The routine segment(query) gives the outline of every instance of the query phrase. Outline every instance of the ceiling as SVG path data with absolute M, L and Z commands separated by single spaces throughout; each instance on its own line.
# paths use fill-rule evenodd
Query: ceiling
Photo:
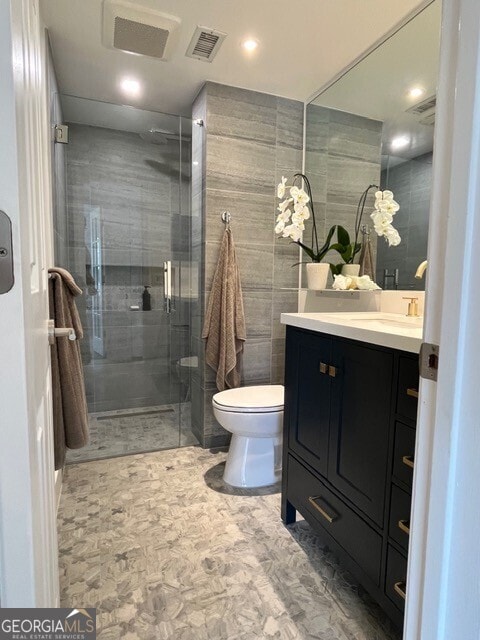
M 313 104 L 320 105 L 359 115 L 383 122 L 382 141 L 383 153 L 398 156 L 399 160 L 414 157 L 432 151 L 434 126 L 421 124 L 422 116 L 412 115 L 407 110 L 435 95 L 437 90 L 441 20 L 441 0 L 436 0 L 391 37 L 314 100 Z M 404 136 L 410 143 L 399 151 L 391 150 L 391 140 Z M 411 87 L 420 87 L 424 89 L 423 95 L 415 98 L 410 97 L 408 91 Z
M 181 20 L 177 42 L 168 62 L 106 48 L 102 43 L 102 16 L 103 2 L 99 0 L 41 0 L 42 15 L 50 35 L 60 91 L 67 94 L 186 116 L 190 115 L 192 101 L 205 81 L 209 80 L 304 101 L 418 6 L 422 4 L 423 0 L 304 0 L 294 3 L 289 0 L 131 0 L 131 4 L 152 9 L 176 16 Z M 185 57 L 185 53 L 197 25 L 226 32 L 227 36 L 213 62 L 209 63 Z M 119 88 L 120 80 L 127 76 L 139 80 L 143 89 L 137 98 L 126 98 Z M 246 37 L 258 39 L 260 45 L 254 54 L 245 54 L 240 45 Z

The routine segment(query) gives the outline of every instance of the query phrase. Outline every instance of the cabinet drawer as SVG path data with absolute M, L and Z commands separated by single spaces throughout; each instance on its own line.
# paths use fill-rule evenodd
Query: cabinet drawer
M 375 584 L 379 584 L 382 542 L 382 538 L 350 508 L 325 487 L 325 485 L 293 458 L 288 456 L 288 484 L 287 493 L 288 499 L 313 526 L 321 527 L 331 536 L 369 577 Z
M 389 544 L 387 554 L 386 580 L 385 585 L 385 593 L 400 611 L 404 611 L 405 605 L 405 599 L 402 594 L 406 592 L 407 566 L 407 559 Z
M 412 486 L 414 458 L 416 433 L 414 429 L 397 422 L 395 426 L 394 460 L 393 465 L 393 477 L 403 482 L 410 487 Z
M 405 549 L 406 553 L 408 550 L 410 521 L 411 503 L 411 495 L 394 485 L 392 485 L 391 492 L 390 518 L 389 521 L 389 536 Z
M 418 358 L 409 358 L 401 355 L 399 362 L 399 372 L 397 394 L 396 413 L 416 422 L 418 403 L 418 395 L 419 381 L 419 371 Z

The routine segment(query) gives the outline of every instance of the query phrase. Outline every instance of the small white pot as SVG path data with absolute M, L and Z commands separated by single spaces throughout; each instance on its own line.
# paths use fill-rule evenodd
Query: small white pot
M 307 285 L 308 289 L 315 290 L 321 290 L 326 289 L 327 285 L 328 276 L 330 271 L 330 267 L 328 263 L 306 263 L 307 279 Z
M 350 277 L 353 276 L 359 276 L 360 266 L 359 264 L 343 264 L 341 272 L 343 276 L 346 276 Z

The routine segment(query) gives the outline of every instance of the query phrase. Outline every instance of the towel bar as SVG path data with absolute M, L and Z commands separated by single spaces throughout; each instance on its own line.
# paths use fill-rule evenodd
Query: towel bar
M 54 321 L 49 319 L 48 324 L 48 340 L 50 345 L 54 344 L 56 338 L 65 337 L 72 341 L 76 340 L 76 334 L 74 328 L 55 328 Z

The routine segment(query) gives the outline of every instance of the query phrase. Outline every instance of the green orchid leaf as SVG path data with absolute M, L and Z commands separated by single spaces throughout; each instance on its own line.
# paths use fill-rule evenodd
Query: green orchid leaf
M 301 242 L 297 240 L 296 244 L 298 244 L 303 250 L 311 259 L 314 262 L 320 262 L 320 260 L 313 250 L 308 247 Z
M 330 242 L 334 234 L 337 227 L 335 225 L 330 228 L 330 229 L 327 235 L 326 240 L 324 244 L 319 251 L 318 255 L 319 259 L 318 261 L 319 261 L 327 254 L 330 249 Z
M 347 231 L 342 226 L 338 225 L 337 228 L 337 236 L 339 243 L 345 246 L 349 245 L 350 243 L 350 237 Z
M 340 274 L 343 266 L 343 264 L 339 264 L 335 265 L 331 263 L 330 264 L 330 270 L 333 276 L 338 275 Z
M 342 254 L 341 254 L 346 263 L 353 257 L 352 254 L 353 246 L 351 243 Z

